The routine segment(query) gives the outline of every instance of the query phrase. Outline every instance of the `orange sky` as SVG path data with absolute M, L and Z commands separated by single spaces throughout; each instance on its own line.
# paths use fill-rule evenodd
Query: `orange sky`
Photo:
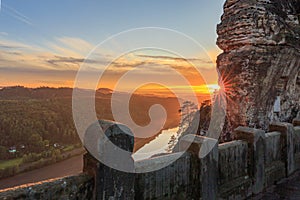
M 163 94 L 165 90 L 164 88 L 168 88 L 183 93 L 191 89 L 198 94 L 207 94 L 213 92 L 217 87 L 216 57 L 221 51 L 214 49 L 207 52 L 199 52 L 199 55 L 195 54 L 188 58 L 181 58 L 165 52 L 141 51 L 130 53 L 118 58 L 106 69 L 97 87 L 114 89 L 120 78 L 129 72 L 134 71 L 133 77 L 125 83 L 119 83 L 118 90 L 125 91 L 136 87 L 136 82 L 141 82 L 146 77 L 157 81 L 157 78 L 169 82 L 163 87 L 157 87 L 146 82 L 142 92 L 154 94 Z M 28 87 L 38 87 L 42 86 L 57 87 L 73 87 L 77 71 L 85 59 L 86 55 L 93 47 L 93 45 L 81 39 L 75 38 L 59 38 L 58 41 L 64 45 L 51 44 L 47 44 L 55 50 L 53 51 L 13 41 L 2 41 L 3 45 L 15 47 L 0 51 L 2 57 L 0 65 L 0 86 L 7 86 L 20 85 Z M 110 57 L 109 52 L 105 52 L 102 57 L 96 60 L 90 61 L 90 68 L 86 73 L 94 73 L 98 70 L 103 70 L 102 61 Z M 178 82 L 178 74 L 189 82 L 189 85 Z

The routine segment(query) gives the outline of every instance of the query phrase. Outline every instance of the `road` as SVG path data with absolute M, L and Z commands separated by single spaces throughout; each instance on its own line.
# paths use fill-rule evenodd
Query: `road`
M 3 189 L 12 187 L 25 184 L 37 182 L 49 179 L 61 177 L 78 174 L 78 173 L 82 172 L 83 164 L 83 155 L 78 155 L 80 156 L 75 156 L 71 158 L 58 163 L 53 164 L 42 168 L 23 173 L 19 174 L 15 176 L 3 179 L 0 179 L 0 190 Z

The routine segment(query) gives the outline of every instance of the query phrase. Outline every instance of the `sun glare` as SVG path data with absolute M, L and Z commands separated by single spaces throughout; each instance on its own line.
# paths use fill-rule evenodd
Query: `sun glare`
M 178 86 L 180 85 L 174 86 L 169 86 L 169 89 L 175 89 L 173 90 L 183 93 L 181 92 L 185 92 L 190 91 L 187 89 L 191 89 L 197 94 L 212 94 L 215 92 L 220 90 L 220 86 L 217 84 L 202 84 L 204 85 L 192 86 Z M 160 91 L 161 93 L 165 93 L 168 89 L 165 87 L 164 87 L 157 85 L 148 85 L 141 88 L 139 89 L 142 89 L 138 92 L 144 93 L 156 91 L 156 92 Z
M 217 84 L 211 84 L 207 85 L 207 86 L 210 93 L 214 93 L 215 91 L 219 91 L 220 90 L 220 86 Z

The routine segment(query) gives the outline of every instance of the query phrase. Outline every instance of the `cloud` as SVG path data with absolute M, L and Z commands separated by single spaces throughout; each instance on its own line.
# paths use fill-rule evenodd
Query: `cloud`
M 67 56 L 65 55 L 76 57 L 84 57 L 92 50 L 94 46 L 88 42 L 82 39 L 73 37 L 59 37 L 54 40 L 55 41 L 47 42 L 46 44 L 50 49 L 54 50 L 55 53 L 60 55 Z
M 8 34 L 7 32 L 0 32 L 0 35 L 5 36 L 9 35 Z
M 97 61 L 93 60 L 87 60 L 89 59 L 85 60 L 84 58 L 65 57 L 59 56 L 54 56 L 53 58 L 46 60 L 49 64 L 56 65 L 63 63 L 80 64 L 84 63 L 82 62 L 91 63 L 98 63 Z
M 78 38 L 70 37 L 60 37 L 62 38 L 57 38 L 58 41 L 69 48 L 73 49 L 73 50 L 81 52 L 85 54 L 92 50 L 93 46 L 94 45 L 92 45 L 86 41 L 82 39 Z
M 8 49 L 32 49 L 32 46 L 19 42 L 15 41 L 5 40 L 0 40 L 0 50 L 1 48 Z M 36 47 L 35 50 L 37 50 Z
M 42 69 L 32 68 L 12 67 L 0 67 L 0 84 L 5 86 L 16 85 L 22 85 L 30 87 L 48 86 L 53 87 L 59 87 L 61 86 L 72 87 L 77 71 L 75 70 L 56 70 Z
M 103 63 L 103 56 L 101 60 L 97 60 L 85 59 L 83 55 L 74 51 L 72 48 L 68 49 L 63 46 L 60 46 L 60 42 L 57 44 L 53 42 L 47 42 L 46 47 L 48 44 L 48 48 L 36 46 L 26 44 L 15 41 L 7 40 L 0 39 L 0 67 L 19 67 L 23 68 L 54 69 L 59 70 L 70 69 L 74 69 L 78 70 L 79 66 L 84 62 L 90 64 L 94 64 L 94 65 Z M 88 43 L 81 39 L 72 38 L 72 41 L 81 41 L 77 44 L 85 44 L 86 47 L 91 45 L 87 45 Z M 53 52 L 53 48 L 59 51 L 59 53 Z
M 137 55 L 138 57 L 149 58 L 157 59 L 168 60 L 180 61 L 184 62 L 195 61 L 208 64 L 212 64 L 213 62 L 211 60 L 207 60 L 198 58 L 184 58 L 178 57 L 164 56 L 160 56 L 144 55 Z
M 66 55 L 74 57 L 78 57 L 82 56 L 81 53 L 74 51 L 73 49 L 67 48 L 56 43 L 52 42 L 47 42 L 47 44 L 46 44 L 50 49 L 51 50 L 56 54 L 63 56 L 67 56 Z
M 214 73 L 215 68 L 212 62 L 207 63 L 203 63 L 201 59 L 193 58 L 195 59 L 189 59 L 190 61 L 186 59 L 174 57 L 163 56 L 141 55 L 136 55 L 134 53 L 123 56 L 116 60 L 110 65 L 108 69 L 110 72 L 115 71 L 121 73 L 119 74 L 135 69 L 135 73 L 144 74 L 144 75 L 155 74 L 164 75 L 169 76 L 172 69 L 176 71 L 181 74 L 183 74 L 190 77 L 194 76 L 198 76 L 200 71 L 207 74 Z
M 93 47 L 83 40 L 76 38 L 63 37 L 50 42 L 46 43 L 46 47 L 42 48 L 38 46 L 33 46 L 19 42 L 0 39 L 0 85 L 6 85 L 9 83 L 17 83 L 20 85 L 27 83 L 44 85 L 48 83 L 53 85 L 64 83 L 71 87 L 76 75 L 77 71 L 84 62 L 88 65 L 84 72 L 89 77 L 102 70 L 106 72 L 104 80 L 111 85 L 127 72 L 134 69 L 138 79 L 143 79 L 144 76 L 159 77 L 175 82 L 170 69 L 173 69 L 187 78 L 193 80 L 193 84 L 200 84 L 203 77 L 208 77 L 210 82 L 215 82 L 216 78 L 215 74 L 215 70 L 212 66 L 213 64 L 200 58 L 192 58 L 186 59 L 168 56 L 137 55 L 133 53 L 123 56 L 111 62 L 114 57 L 106 52 L 98 52 L 90 58 L 86 59 L 82 52 L 79 51 L 78 45 L 82 44 L 86 49 Z M 196 70 L 201 69 L 202 75 Z M 197 69 L 195 68 L 194 64 L 197 64 Z M 110 66 L 105 66 L 110 63 Z
M 27 67 L 26 68 L 22 67 L 0 67 L 0 70 L 1 74 L 23 74 L 29 75 L 27 74 L 44 75 L 55 75 L 59 74 L 64 76 L 67 75 L 73 75 L 77 73 L 77 70 L 64 70 L 46 69 L 31 68 Z
M 2 3 L 2 12 L 6 12 L 7 14 L 24 23 L 28 25 L 32 26 L 33 24 L 29 18 L 20 12 L 13 8 L 8 6 L 7 5 Z
M 48 62 L 50 67 L 51 65 L 53 68 L 57 68 L 59 70 L 68 69 L 75 69 L 79 68 L 80 65 L 83 61 L 84 60 L 80 58 L 64 57 L 58 57 L 56 56 L 52 58 L 46 60 L 47 64 Z

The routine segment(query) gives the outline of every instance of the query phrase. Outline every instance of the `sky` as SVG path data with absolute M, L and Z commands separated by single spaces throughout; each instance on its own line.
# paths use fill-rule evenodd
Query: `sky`
M 171 0 L 155 0 L 151 1 L 141 0 L 129 0 L 125 1 L 115 0 L 53 0 L 49 1 L 23 0 L 1 0 L 0 21 L 0 86 L 22 85 L 28 87 L 48 86 L 53 87 L 76 87 L 75 78 L 84 61 L 88 65 L 84 71 L 91 76 L 101 71 L 102 76 L 97 86 L 111 88 L 116 87 L 119 79 L 130 71 L 134 71 L 131 79 L 118 86 L 118 90 L 130 90 L 137 82 L 141 82 L 147 77 L 148 83 L 152 81 L 156 85 L 147 84 L 148 91 L 163 91 L 164 86 L 180 90 L 185 90 L 185 85 L 178 82 L 172 70 L 177 72 L 189 82 L 196 91 L 205 93 L 204 84 L 208 85 L 209 90 L 216 89 L 217 75 L 215 68 L 216 57 L 221 51 L 216 45 L 216 26 L 220 21 L 224 0 L 191 0 L 187 1 Z M 137 47 L 142 40 L 163 46 L 165 50 L 155 49 L 134 49 L 126 54 L 120 54 L 125 50 L 130 50 L 129 46 Z M 182 40 L 171 34 L 166 34 L 170 29 L 180 37 L 191 38 L 202 46 L 202 50 L 191 48 Z M 144 27 L 160 27 L 162 35 L 149 32 L 133 31 Z M 157 87 L 157 77 L 171 82 L 161 87 Z M 178 54 L 170 49 L 177 49 L 182 54 Z M 124 35 L 118 36 L 122 31 Z M 109 68 L 106 63 L 110 63 Z M 202 72 L 197 72 L 196 68 Z

